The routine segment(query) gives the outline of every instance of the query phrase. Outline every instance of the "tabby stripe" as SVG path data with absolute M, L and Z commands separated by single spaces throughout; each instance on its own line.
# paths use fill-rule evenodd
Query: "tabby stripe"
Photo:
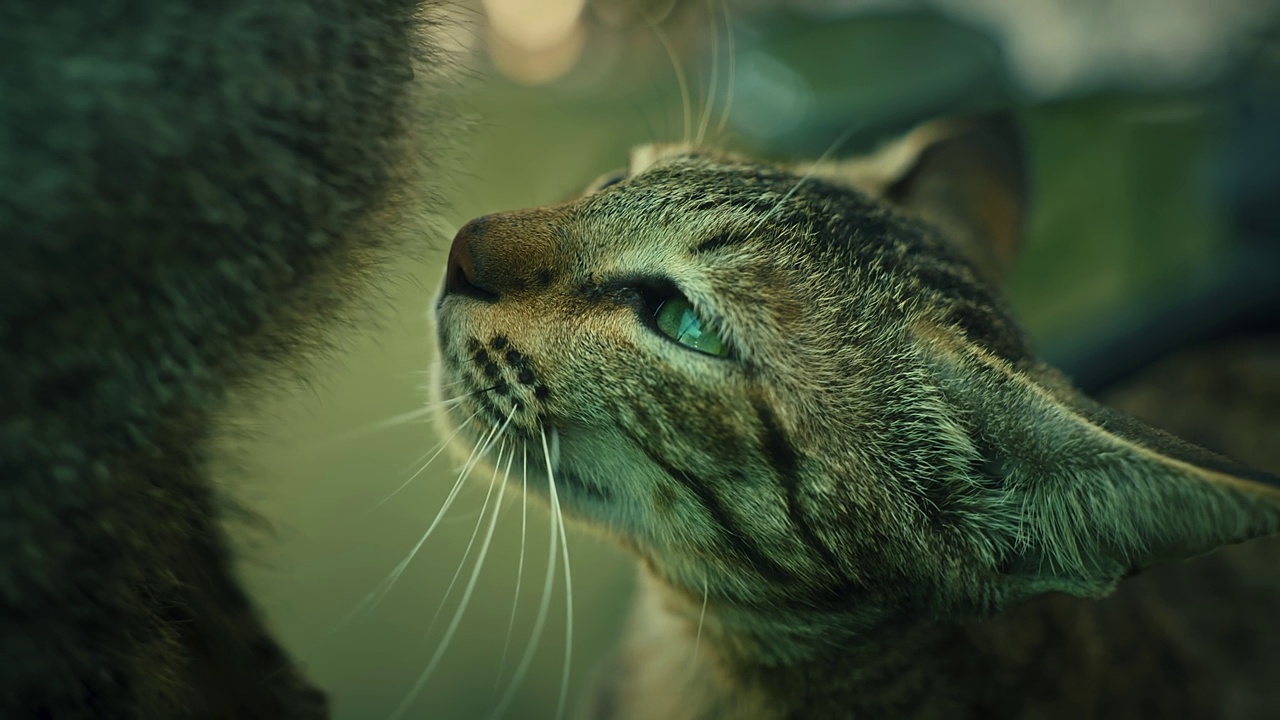
M 811 526 L 799 503 L 800 479 L 798 455 L 778 423 L 776 416 L 770 407 L 762 401 L 755 401 L 753 405 L 760 423 L 764 430 L 762 445 L 766 460 L 773 469 L 785 491 L 788 515 L 805 545 L 820 556 L 828 569 L 832 571 L 840 571 L 841 565 L 833 552 L 818 536 Z
M 692 249 L 692 254 L 699 254 L 711 252 L 717 250 L 734 245 L 742 243 L 748 236 L 744 234 L 734 233 L 723 233 L 711 237 L 701 242 Z
M 711 517 L 719 527 L 720 533 L 728 542 L 737 555 L 745 560 L 757 572 L 773 582 L 790 584 L 796 582 L 794 575 L 762 551 L 750 534 L 740 529 L 736 521 L 708 485 L 699 478 L 673 466 L 657 453 L 650 450 L 640 438 L 625 430 L 624 434 L 645 454 L 647 458 L 673 479 L 679 482 L 696 496 Z

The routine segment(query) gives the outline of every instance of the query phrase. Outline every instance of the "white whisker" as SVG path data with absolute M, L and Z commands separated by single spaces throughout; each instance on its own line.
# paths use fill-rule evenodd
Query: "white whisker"
M 695 644 L 691 658 L 691 666 L 696 663 L 700 646 L 700 640 L 705 619 L 708 597 L 708 583 L 705 574 L 703 579 L 704 593 L 695 640 Z
M 724 11 L 728 60 L 728 66 L 725 102 L 717 129 L 718 135 L 723 133 L 728 121 L 733 100 L 735 79 L 735 47 L 731 14 L 728 0 L 723 0 L 722 5 Z
M 483 444 L 477 447 L 468 459 L 439 511 L 422 536 L 410 552 L 392 572 L 391 582 L 381 595 L 385 595 L 414 557 L 426 540 L 438 525 L 456 498 L 470 472 L 505 428 L 506 423 L 500 426 L 495 426 L 484 439 Z
M 450 443 L 480 412 L 476 411 L 459 425 L 450 435 L 422 456 L 418 457 L 418 462 L 422 462 L 423 458 L 427 458 L 414 473 L 390 493 L 372 507 L 365 511 L 366 515 L 376 510 L 389 501 L 416 479 L 437 457 L 447 449 Z
M 427 417 L 442 408 L 453 407 L 465 401 L 467 394 L 427 403 L 413 410 L 407 411 L 373 423 L 338 436 L 334 441 L 338 442 L 347 442 L 371 434 L 402 425 Z
M 683 114 L 683 131 L 682 142 L 688 143 L 692 136 L 692 117 L 691 98 L 686 77 L 674 48 L 656 23 L 650 22 L 650 27 L 666 52 L 673 66 L 681 94 Z
M 335 623 L 324 635 L 326 637 L 339 631 L 363 611 L 373 609 L 390 590 L 444 516 L 458 493 L 475 460 L 487 450 L 489 440 L 496 435 L 500 427 L 494 426 L 473 449 L 472 453 L 442 506 L 431 524 L 407 555 L 349 612 Z
M 777 210 L 784 205 L 805 182 L 811 178 L 816 170 L 827 158 L 833 152 L 845 142 L 855 130 L 851 128 L 840 135 L 817 160 L 813 162 L 809 169 L 779 200 L 760 220 L 750 233 L 754 235 Z
M 465 395 L 424 404 L 420 408 L 397 415 L 375 424 L 371 429 L 376 431 L 392 427 L 425 417 L 442 407 L 450 407 L 460 404 L 466 399 Z
M 379 585 L 384 586 L 380 592 L 375 588 L 361 603 L 352 614 L 359 612 L 362 607 L 368 604 L 370 609 L 376 606 L 390 591 L 398 579 L 442 520 L 461 490 L 466 478 L 479 460 L 487 451 L 500 432 L 506 428 L 506 423 L 500 426 L 495 425 L 474 448 L 439 511 L 415 545 Z
M 483 567 L 495 530 L 506 486 L 504 481 L 499 488 L 499 494 L 483 541 L 463 595 L 440 644 L 427 665 L 405 697 L 390 716 L 390 720 L 396 720 L 403 716 L 426 683 L 439 663 L 454 637 L 471 599 L 480 573 Z M 495 465 L 495 472 L 490 484 L 490 492 L 497 481 L 498 473 L 496 465 L 501 463 L 501 450 Z M 514 406 L 501 428 L 506 428 L 515 412 Z
M 488 509 L 494 487 L 501 469 L 501 462 L 505 449 L 505 439 L 499 447 L 492 480 L 487 489 L 475 526 L 466 546 L 462 557 L 430 622 L 424 634 L 424 639 L 429 636 L 446 604 L 465 565 L 483 522 L 486 510 Z M 499 502 L 503 494 L 499 491 Z
M 551 465 L 552 452 L 548 450 L 545 428 L 541 432 L 541 438 L 547 465 L 548 480 L 552 511 L 552 520 L 553 532 L 558 529 L 564 565 L 566 608 L 566 626 L 564 668 L 555 718 L 559 720 L 563 717 L 567 700 L 569 678 L 570 674 L 573 639 L 573 620 L 572 587 L 568 549 L 564 520 L 559 500 Z M 558 431 L 552 428 L 552 443 L 557 459 L 559 455 L 559 440 Z
M 547 620 L 556 571 L 558 535 L 553 521 L 549 539 L 548 567 L 536 620 L 531 634 L 529 643 L 505 692 L 490 717 L 495 719 L 501 717 L 509 707 L 521 682 L 527 673 Z
M 509 649 L 519 602 L 526 548 L 527 528 L 527 482 L 528 478 L 527 457 L 527 448 L 522 448 L 522 494 L 520 499 L 521 509 L 521 530 L 520 549 L 515 587 L 511 613 L 503 649 L 500 661 L 498 675 L 495 680 L 494 692 L 499 688 Z M 510 469 L 510 463 L 514 455 L 508 459 L 508 472 Z
M 707 97 L 699 122 L 694 145 L 700 147 L 704 140 L 706 131 L 709 125 L 713 111 L 718 87 L 719 60 L 718 31 L 714 6 L 714 0 L 708 0 L 707 8 L 711 29 L 711 49 L 712 55 Z
M 560 449 L 558 432 L 553 427 L 550 445 L 550 452 L 548 459 L 551 465 L 548 472 L 550 478 L 553 470 L 558 470 L 560 466 Z M 544 453 L 546 450 L 545 438 L 544 440 Z

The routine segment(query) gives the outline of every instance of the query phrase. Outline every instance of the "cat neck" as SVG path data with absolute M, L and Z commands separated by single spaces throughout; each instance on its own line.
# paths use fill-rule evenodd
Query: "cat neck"
M 1050 594 L 1013 607 L 994 617 L 957 622 L 882 623 L 868 628 L 831 614 L 753 611 L 722 605 L 676 589 L 642 571 L 641 590 L 612 692 L 615 712 L 600 715 L 618 720 L 704 720 L 715 719 L 770 720 L 801 717 L 854 718 L 1058 717 L 1063 708 L 1114 706 L 1127 709 L 1116 716 L 1207 717 L 1205 671 L 1166 628 L 1167 617 L 1153 610 L 1152 590 L 1138 579 L 1103 601 Z M 1162 687 L 1156 697 L 1134 696 L 1133 687 Z
M 631 700 L 614 705 L 629 709 L 618 718 L 741 718 L 755 720 L 795 717 L 945 717 L 952 706 L 946 699 L 958 697 L 972 671 L 964 661 L 967 636 L 961 627 L 926 623 L 869 630 L 846 617 L 831 613 L 783 613 L 724 606 L 675 589 L 646 573 L 642 573 L 641 589 L 620 670 L 622 684 L 615 690 Z

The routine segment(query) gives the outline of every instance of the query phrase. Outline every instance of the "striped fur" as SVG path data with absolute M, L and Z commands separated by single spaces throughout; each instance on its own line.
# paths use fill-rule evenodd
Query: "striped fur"
M 1280 530 L 1280 496 L 1271 477 L 1201 451 L 1087 400 L 1035 357 L 998 292 L 1022 215 L 1020 163 L 1006 125 L 933 124 L 889 152 L 891 173 L 863 161 L 785 168 L 723 153 L 672 146 L 638 150 L 628 177 L 560 205 L 491 215 L 472 222 L 455 238 L 482 293 L 443 292 L 437 307 L 443 387 L 458 381 L 477 393 L 444 413 L 451 425 L 477 412 L 535 447 L 541 428 L 554 428 L 560 440 L 556 471 L 566 512 L 613 536 L 641 558 L 646 580 L 631 639 L 593 713 L 609 718 L 958 717 L 1126 717 L 1134 707 L 1201 713 L 1214 706 L 1213 692 L 1188 681 L 1171 690 L 1159 684 L 1188 671 L 1141 603 L 1096 602 L 1137 571 Z M 652 324 L 652 297 L 679 289 L 733 349 L 727 359 L 698 354 L 663 337 Z M 1136 630 L 1088 652 L 1069 634 L 1072 624 Z M 1113 665 L 1151 669 L 1126 684 L 1080 683 Z M 1057 677 L 1040 677 L 1026 647 L 1064 653 Z

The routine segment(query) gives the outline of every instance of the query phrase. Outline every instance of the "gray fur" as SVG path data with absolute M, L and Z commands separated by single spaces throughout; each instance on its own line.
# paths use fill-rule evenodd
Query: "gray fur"
M 0 426 L 0 716 L 17 718 L 325 717 L 325 697 L 306 682 L 263 627 L 236 580 L 221 525 L 224 505 L 207 475 L 207 442 L 228 390 L 287 360 L 290 371 L 325 342 L 319 334 L 362 287 L 397 236 L 392 213 L 398 192 L 429 204 L 429 163 L 419 150 L 444 127 L 419 91 L 437 59 L 417 0 L 236 0 L 203 4 L 184 0 L 109 0 L 87 4 L 9 2 L 0 13 L 0 232 L 6 252 L 0 267 L 0 371 L 5 379 Z
M 796 171 L 727 154 L 677 147 L 640 150 L 627 179 L 554 207 L 497 214 L 473 221 L 455 239 L 449 281 L 437 307 L 444 383 L 478 391 L 444 414 L 453 425 L 477 411 L 494 424 L 511 414 L 511 433 L 532 449 L 544 428 L 559 436 L 560 499 L 567 511 L 614 536 L 641 558 L 647 580 L 635 626 L 605 707 L 614 718 L 953 717 L 1133 716 L 1134 712 L 1222 713 L 1226 696 L 1181 679 L 1173 632 L 1145 619 L 1146 599 L 1097 604 L 1131 573 L 1280 531 L 1280 494 L 1272 478 L 1187 445 L 1089 401 L 1033 355 L 997 288 L 1011 257 L 1024 194 L 1015 141 L 998 139 L 1008 122 L 991 131 L 960 123 L 925 128 L 905 141 L 916 159 L 885 175 L 873 163 L 821 163 Z M 695 353 L 656 332 L 649 295 L 678 288 L 733 349 L 728 359 Z M 1105 630 L 1051 649 L 1072 660 L 1056 675 L 1040 675 L 1017 639 L 1035 633 L 1068 632 L 1072 623 L 1135 628 L 1129 636 L 1109 639 Z M 520 387 L 515 368 L 489 362 L 497 345 L 517 354 L 541 394 Z M 1088 679 L 1126 667 L 1136 668 L 1127 687 Z

